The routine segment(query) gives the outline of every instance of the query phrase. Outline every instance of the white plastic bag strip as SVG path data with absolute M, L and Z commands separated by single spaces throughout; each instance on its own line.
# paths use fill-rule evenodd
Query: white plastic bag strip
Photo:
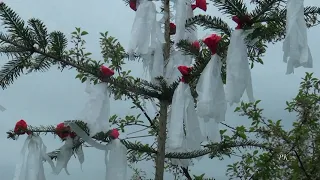
M 109 122 L 110 114 L 110 102 L 109 91 L 107 83 L 101 83 L 94 85 L 89 82 L 87 82 L 87 86 L 85 90 L 89 95 L 89 99 L 85 106 L 84 110 L 81 112 L 80 119 L 87 123 L 90 130 L 90 136 L 94 136 L 96 133 L 101 132 L 108 132 L 110 128 Z
M 78 125 L 73 122 L 65 121 L 67 122 L 63 122 L 68 126 L 70 126 L 71 130 L 75 132 L 77 135 L 78 136 L 82 138 L 82 140 L 83 140 L 88 144 L 100 150 L 107 150 L 107 146 L 99 143 L 94 140 L 86 134 L 87 133 L 83 131 Z
M 64 169 L 65 169 L 66 174 L 70 175 L 70 174 L 67 167 L 68 163 L 70 159 L 73 154 L 73 139 L 71 137 L 67 137 L 65 141 L 65 144 L 59 149 L 60 151 L 57 156 L 56 165 L 54 173 L 57 174 L 59 174 L 63 168 Z
M 231 105 L 234 103 L 239 103 L 241 98 L 243 95 L 244 91 L 246 91 L 250 102 L 254 101 L 252 86 L 251 72 L 250 70 L 247 52 L 247 47 L 245 43 L 245 39 L 244 30 L 240 29 L 237 29 L 232 32 L 229 46 L 228 47 L 226 65 L 227 63 L 226 81 L 226 85 L 225 89 L 226 99 Z
M 201 75 L 197 84 L 196 89 L 198 95 L 197 106 L 197 114 L 207 122 L 211 119 L 213 119 L 217 122 L 221 122 L 225 120 L 225 116 L 227 108 L 227 104 L 226 102 L 223 82 L 221 76 L 221 71 L 222 63 L 220 57 L 216 54 L 211 57 L 211 59 L 206 66 Z
M 283 60 L 287 65 L 287 69 L 286 74 L 290 74 L 294 72 L 294 68 L 302 67 L 309 68 L 313 68 L 313 61 L 307 40 L 307 29 L 306 22 L 304 18 L 304 0 L 288 0 L 286 8 L 287 9 L 286 22 L 287 22 L 286 27 L 286 36 L 283 45 L 283 53 L 284 51 Z
M 129 44 L 129 54 L 131 54 L 135 53 L 139 55 L 148 53 L 151 41 L 151 33 L 153 32 L 154 26 L 156 22 L 156 7 L 154 3 L 154 2 L 146 0 L 140 0 L 137 9 L 134 22 L 132 28 L 131 32 L 131 36 Z
M 43 167 L 43 160 L 46 160 L 54 170 L 54 166 L 52 161 L 48 155 L 46 153 L 46 147 L 43 143 L 41 138 L 39 136 L 33 135 L 29 135 L 26 140 L 21 151 L 21 158 L 19 164 L 17 164 L 13 180 L 46 180 Z M 26 155 L 27 150 L 28 148 L 28 155 Z
M 105 157 L 106 171 L 106 180 L 127 180 L 127 148 L 121 143 L 119 139 L 114 139 L 108 144 L 109 148 L 109 151 L 106 151 Z

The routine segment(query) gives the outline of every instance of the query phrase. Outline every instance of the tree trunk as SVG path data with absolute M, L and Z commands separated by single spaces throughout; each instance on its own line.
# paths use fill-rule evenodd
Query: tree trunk
M 161 101 L 160 104 L 160 110 L 159 125 L 159 129 L 157 142 L 158 144 L 156 160 L 156 167 L 155 180 L 163 180 L 164 172 L 165 151 L 166 133 L 167 115 L 168 103 L 166 102 Z
M 155 180 L 163 180 L 164 175 L 164 171 L 165 151 L 166 134 L 167 116 L 168 111 L 167 113 L 169 103 L 165 101 L 160 101 L 160 108 L 159 125 L 159 129 L 157 141 L 158 146 L 156 160 L 156 167 Z M 169 61 L 170 53 L 170 8 L 169 4 L 170 0 L 164 0 L 164 12 L 167 16 L 167 18 L 165 21 L 165 26 L 164 30 L 165 42 L 163 49 L 164 55 L 164 59 L 167 63 L 168 59 Z

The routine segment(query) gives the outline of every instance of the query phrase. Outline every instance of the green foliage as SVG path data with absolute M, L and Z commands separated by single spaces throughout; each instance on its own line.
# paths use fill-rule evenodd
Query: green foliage
M 259 142 L 270 148 L 268 151 L 255 151 L 242 154 L 242 160 L 233 164 L 228 166 L 228 175 L 235 179 L 310 179 L 319 179 L 317 162 L 319 155 L 319 141 L 320 133 L 319 129 L 320 109 L 319 103 L 320 98 L 319 79 L 312 76 L 312 73 L 307 73 L 300 85 L 299 93 L 292 101 L 288 102 L 286 110 L 290 113 L 297 113 L 297 119 L 293 122 L 291 130 L 285 131 L 282 127 L 281 120 L 274 121 L 269 119 L 265 119 L 262 115 L 263 110 L 258 107 L 258 102 L 254 103 L 242 103 L 240 107 L 236 108 L 236 111 L 249 118 L 252 122 L 249 133 L 254 133 Z

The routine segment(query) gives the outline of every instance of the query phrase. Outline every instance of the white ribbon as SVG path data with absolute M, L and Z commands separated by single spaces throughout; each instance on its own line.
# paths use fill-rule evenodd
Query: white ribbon
M 93 136 L 97 133 L 100 132 L 108 132 L 110 128 L 109 122 L 110 114 L 110 100 L 108 87 L 107 83 L 100 83 L 95 85 L 91 84 L 90 85 L 90 81 L 87 81 L 87 86 L 85 91 L 89 94 L 89 100 L 86 105 L 83 111 L 82 111 L 80 119 L 87 123 L 90 130 L 90 135 Z
M 225 96 L 224 87 L 221 76 L 221 69 L 222 65 L 221 58 L 216 54 L 211 57 L 211 59 L 203 71 L 198 81 L 196 89 L 198 95 L 197 106 L 197 112 L 200 118 L 202 118 L 204 122 L 200 121 L 203 127 L 202 130 L 203 135 L 208 138 L 209 141 L 215 141 L 216 137 L 219 133 L 211 131 L 220 131 L 216 126 L 218 126 L 218 123 L 224 121 L 227 108 L 227 104 Z M 209 123 L 209 121 L 213 121 L 217 123 Z
M 78 158 L 80 165 L 82 171 L 82 165 L 84 162 L 84 154 L 83 149 L 81 144 L 76 150 L 75 153 Z M 75 142 L 79 142 L 80 138 L 79 136 L 76 136 L 74 139 Z
M 174 39 L 175 46 L 180 41 L 184 39 L 185 39 L 185 31 L 186 33 L 185 25 L 187 18 L 187 0 L 176 0 L 174 5 L 175 11 L 176 9 L 175 19 L 176 31 Z
M 161 26 L 162 20 L 158 21 L 159 22 L 154 23 L 154 28 L 152 29 L 151 38 L 151 44 L 149 50 L 149 52 L 145 55 L 141 55 L 141 56 L 143 60 L 143 64 L 144 72 L 145 72 L 149 73 L 151 82 L 155 82 L 155 77 L 163 76 L 164 72 L 164 67 L 163 46 L 164 41 L 165 43 L 164 36 L 164 35 L 161 29 Z
M 139 55 L 143 54 L 147 54 L 149 51 L 152 31 L 153 33 L 155 29 L 156 17 L 156 7 L 154 3 L 154 2 L 146 0 L 139 0 L 139 5 L 138 5 L 136 13 L 134 22 L 132 27 L 131 36 L 129 44 L 129 54 L 131 54 L 135 53 Z
M 73 154 L 73 145 L 74 147 L 73 139 L 71 137 L 67 137 L 65 141 L 65 144 L 61 147 L 58 149 L 60 150 L 57 156 L 56 165 L 54 172 L 55 174 L 59 174 L 63 168 L 64 169 L 65 169 L 66 174 L 69 175 L 71 174 L 68 171 L 67 166 L 70 159 Z
M 204 139 L 204 138 L 201 132 L 199 121 L 196 114 L 193 97 L 192 97 L 189 85 L 184 83 L 180 82 L 175 92 L 174 92 L 172 104 L 170 114 L 169 113 L 168 130 L 167 151 L 170 152 L 189 152 L 195 150 L 199 150 L 201 147 L 201 143 Z M 191 159 L 171 159 L 172 164 L 177 165 L 184 167 L 187 167 L 193 164 Z M 185 126 L 185 132 L 184 129 L 184 124 Z
M 247 47 L 245 43 L 245 35 L 249 34 L 244 32 L 244 30 L 240 29 L 237 29 L 232 32 L 229 46 L 228 47 L 226 65 L 227 63 L 226 80 L 226 85 L 225 89 L 226 99 L 231 105 L 234 103 L 239 103 L 244 92 L 246 90 L 249 101 L 253 102 L 254 100 L 253 94 L 251 74 L 248 59 L 247 51 Z
M 106 150 L 107 148 L 107 146 L 102 144 L 98 143 L 90 137 L 87 134 L 87 133 L 82 130 L 78 125 L 73 122 L 66 121 L 65 123 L 64 121 L 65 124 L 71 128 L 71 130 L 77 134 L 77 136 L 81 137 L 85 142 L 93 147 L 95 147 L 97 149 L 102 150 Z
M 185 150 L 185 148 L 190 149 L 196 148 L 198 145 L 200 149 L 200 144 L 203 139 L 200 129 L 199 121 L 196 115 L 193 97 L 192 98 L 189 85 L 182 82 L 181 81 L 174 93 L 172 103 L 169 122 L 168 123 L 168 149 L 171 151 L 179 150 L 181 149 Z M 183 142 L 186 138 L 186 144 L 184 148 Z M 184 129 L 185 124 L 186 135 L 185 136 Z
M 127 174 L 126 176 L 127 168 L 127 159 L 126 155 L 127 151 L 126 147 L 121 143 L 119 139 L 112 140 L 108 145 L 103 145 L 99 143 L 98 143 L 86 134 L 78 125 L 73 122 L 66 121 L 68 122 L 65 122 L 72 130 L 73 131 L 87 143 L 92 146 L 100 150 L 104 150 L 105 152 L 106 175 L 106 180 L 111 180 L 115 179 L 120 180 L 126 180 Z
M 222 64 L 221 60 L 219 56 L 215 54 L 211 58 L 211 59 L 206 66 L 201 75 L 197 84 L 196 90 L 198 95 L 197 106 L 197 112 L 199 117 L 203 118 L 206 122 L 213 118 L 217 122 L 221 122 L 225 120 L 225 114 L 227 109 L 227 105 L 225 97 L 224 87 L 221 76 L 221 70 Z
M 54 165 L 51 159 L 46 153 L 46 147 L 43 143 L 41 138 L 39 136 L 33 135 L 29 135 L 26 140 L 21 151 L 21 158 L 19 164 L 17 164 L 13 180 L 46 180 L 43 167 L 43 162 L 44 160 L 48 162 L 53 169 L 54 169 Z M 28 154 L 26 157 L 26 152 L 28 148 Z
M 164 65 L 163 48 L 163 43 L 158 42 L 155 49 L 153 57 L 152 69 L 150 74 L 151 82 L 156 83 L 155 78 L 164 75 Z
M 287 70 L 286 74 L 290 74 L 294 72 L 294 68 L 302 67 L 309 68 L 313 68 L 313 61 L 310 50 L 308 46 L 307 37 L 307 29 L 306 22 L 304 18 L 304 0 L 287 0 L 287 13 L 286 36 L 283 45 L 283 53 L 284 51 L 283 60 L 287 65 Z
M 127 148 L 121 143 L 119 139 L 114 139 L 108 144 L 109 148 L 109 151 L 106 151 L 105 157 L 106 171 L 106 180 L 127 180 Z
M 198 40 L 197 36 L 197 32 L 196 27 L 193 27 L 193 29 L 189 28 L 191 29 L 186 29 L 185 32 L 185 38 L 191 43 L 192 43 Z M 188 0 L 186 10 L 187 15 L 187 19 L 185 20 L 187 20 L 194 17 L 193 8 L 192 10 L 191 4 Z

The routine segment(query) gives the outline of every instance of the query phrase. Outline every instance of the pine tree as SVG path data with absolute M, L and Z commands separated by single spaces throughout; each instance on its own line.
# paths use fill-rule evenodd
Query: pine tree
M 208 4 L 204 1 L 198 0 L 192 8 L 200 8 L 205 11 L 207 5 L 214 5 L 224 14 L 231 18 L 238 24 L 237 29 L 248 33 L 244 39 L 248 62 L 238 64 L 230 56 L 232 36 L 235 31 L 221 18 L 208 15 L 198 15 L 184 19 L 188 15 L 181 16 L 186 12 L 176 7 L 183 7 L 179 1 L 162 0 L 160 9 L 163 16 L 163 41 L 158 37 L 154 39 L 145 39 L 141 36 L 134 36 L 128 52 L 114 37 L 109 36 L 108 32 L 101 33 L 100 43 L 103 60 L 97 61 L 91 58 L 91 53 L 86 51 L 84 36 L 89 33 L 78 28 L 72 34 L 73 48 L 67 49 L 68 41 L 65 35 L 59 31 L 48 32 L 46 26 L 41 20 L 33 18 L 25 22 L 9 7 L 3 3 L 0 6 L 0 16 L 6 31 L 0 33 L 0 51 L 9 57 L 10 61 L 3 66 L 0 72 L 0 84 L 3 89 L 7 88 L 15 79 L 24 74 L 39 71 L 44 72 L 53 66 L 62 70 L 75 68 L 78 72 L 77 78 L 84 82 L 93 82 L 92 88 L 102 85 L 107 85 L 114 98 L 120 100 L 132 100 L 135 108 L 140 109 L 147 122 L 141 121 L 140 115 L 121 118 L 114 115 L 110 117 L 109 122 L 123 132 L 132 124 L 138 124 L 149 128 L 149 134 L 157 139 L 157 148 L 147 144 L 136 143 L 126 140 L 118 140 L 118 130 L 105 128 L 108 132 L 94 132 L 92 126 L 84 119 L 64 121 L 64 124 L 35 127 L 28 125 L 22 120 L 17 123 L 15 129 L 8 132 L 8 138 L 16 139 L 20 135 L 27 133 L 31 139 L 49 133 L 58 135 L 69 147 L 65 146 L 47 154 L 52 159 L 61 159 L 61 154 L 69 153 L 70 157 L 74 152 L 83 161 L 82 147 L 86 143 L 93 144 L 97 147 L 109 147 L 118 148 L 123 144 L 127 150 L 127 156 L 130 161 L 135 161 L 144 155 L 155 162 L 155 180 L 162 180 L 165 169 L 165 163 L 175 168 L 180 168 L 187 179 L 193 179 L 188 171 L 189 162 L 185 166 L 182 161 L 204 156 L 209 154 L 211 158 L 232 154 L 238 148 L 255 148 L 262 149 L 264 153 L 257 159 L 252 160 L 250 154 L 244 157 L 243 163 L 230 165 L 229 174 L 236 178 L 267 179 L 289 177 L 290 171 L 280 170 L 275 174 L 270 169 L 275 161 L 274 154 L 286 152 L 288 147 L 277 148 L 273 143 L 249 138 L 246 134 L 252 132 L 259 133 L 265 140 L 267 135 L 272 135 L 274 139 L 288 139 L 283 141 L 287 145 L 291 144 L 291 139 L 286 137 L 286 132 L 281 131 L 280 122 L 266 122 L 261 115 L 262 110 L 257 107 L 259 101 L 246 103 L 242 102 L 240 107 L 235 109 L 253 120 L 253 126 L 248 130 L 243 126 L 231 127 L 223 122 L 223 110 L 210 109 L 210 112 L 219 113 L 219 117 L 215 114 L 215 121 L 233 130 L 234 135 L 230 136 L 225 135 L 226 130 L 220 130 L 221 138 L 220 142 L 210 141 L 197 149 L 182 151 L 175 151 L 166 148 L 167 131 L 172 134 L 172 130 L 167 127 L 168 122 L 173 127 L 171 119 L 173 113 L 177 113 L 173 104 L 176 99 L 177 89 L 190 87 L 190 91 L 193 97 L 192 106 L 200 105 L 200 92 L 204 90 L 218 92 L 218 90 L 199 88 L 199 82 L 209 83 L 202 78 L 205 70 L 210 62 L 215 62 L 215 68 L 221 66 L 216 76 L 223 82 L 228 87 L 240 88 L 241 84 L 229 83 L 236 80 L 232 78 L 232 71 L 237 71 L 234 67 L 242 67 L 247 68 L 249 62 L 252 69 L 255 63 L 263 63 L 262 59 L 267 47 L 267 43 L 274 43 L 286 39 L 286 16 L 287 10 L 285 6 L 288 1 L 282 0 L 251 0 L 251 4 L 255 5 L 255 9 L 249 12 L 245 3 L 241 0 L 211 0 Z M 163 73 L 157 74 L 150 66 L 150 59 L 155 57 L 159 49 L 166 71 L 174 69 L 172 57 L 178 52 L 183 52 L 181 58 L 191 58 L 195 60 L 190 69 L 188 63 L 181 61 L 180 71 L 176 79 L 171 80 Z M 154 74 L 150 81 L 130 76 L 130 72 L 121 69 L 126 60 L 142 60 L 146 68 Z M 310 174 L 318 169 L 306 170 L 299 159 L 298 165 L 292 158 L 291 165 L 277 165 L 276 169 L 295 165 L 294 174 L 296 179 L 310 179 Z M 307 27 L 313 27 L 319 23 L 317 16 L 320 12 L 319 7 L 304 7 L 304 17 Z M 187 39 L 185 34 L 195 31 L 198 26 L 212 30 L 217 33 L 203 40 L 195 41 L 194 37 Z M 124 0 L 130 7 L 140 13 L 142 5 L 146 7 L 153 7 L 153 2 L 141 1 Z M 158 106 L 158 114 L 154 117 L 146 113 L 143 101 L 150 101 Z M 239 77 L 246 79 L 241 83 L 247 83 L 239 97 L 246 90 L 251 101 L 249 75 L 244 73 L 250 72 L 249 68 L 244 72 L 237 72 Z M 197 135 L 188 131 L 192 127 L 186 121 L 182 121 L 183 140 Z M 153 40 L 157 41 L 153 47 L 147 46 L 153 51 L 144 53 L 142 44 Z M 317 80 L 307 74 L 304 82 L 312 82 L 315 89 Z M 298 150 L 288 148 L 298 158 L 305 146 Z M 154 31 L 156 25 L 138 29 Z M 310 95 L 302 97 L 313 102 L 316 98 Z M 239 93 L 227 88 L 226 95 Z M 175 26 L 170 20 L 177 19 L 179 13 L 181 21 L 177 21 Z M 190 10 L 192 2 L 182 0 L 182 4 L 186 2 Z M 289 107 L 299 109 L 297 101 Z M 102 97 L 109 98 L 104 92 L 97 92 Z M 308 62 L 294 65 L 308 67 Z M 229 104 L 238 101 L 227 97 Z M 287 73 L 292 73 L 293 67 L 288 67 Z M 177 142 L 169 136 L 169 142 Z M 176 77 L 176 68 L 171 77 Z M 317 161 L 313 160 L 308 161 L 309 165 Z M 248 159 L 256 163 L 251 164 L 246 161 Z M 301 93 L 305 90 L 306 86 L 302 86 Z M 215 78 L 215 82 L 219 85 L 219 79 Z M 271 163 L 263 169 L 266 162 Z M 96 110 L 95 106 L 91 106 L 92 111 Z M 259 126 L 260 122 L 265 122 L 263 126 Z M 259 151 L 255 151 L 253 156 L 257 155 Z M 256 172 L 251 169 L 259 167 Z M 181 23 L 184 27 L 181 34 Z M 198 113 L 202 109 L 197 106 Z M 209 116 L 201 118 L 213 119 Z M 267 161 L 268 156 L 273 160 Z M 249 171 L 245 166 L 250 165 Z M 175 11 L 175 18 L 171 15 Z M 278 130 L 279 134 L 272 134 Z M 220 96 L 215 93 L 211 96 Z M 218 104 L 214 106 L 221 108 Z M 108 107 L 103 107 L 107 111 Z

